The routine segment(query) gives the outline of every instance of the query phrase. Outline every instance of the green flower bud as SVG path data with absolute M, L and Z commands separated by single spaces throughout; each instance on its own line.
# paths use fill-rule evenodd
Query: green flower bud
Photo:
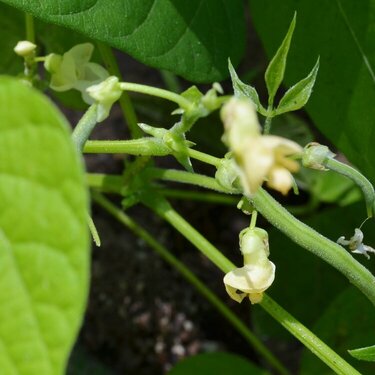
M 98 104 L 97 117 L 97 122 L 100 122 L 107 118 L 111 109 L 112 105 L 119 99 L 122 94 L 122 90 L 118 78 L 114 76 L 111 76 L 99 84 L 88 87 L 86 91 L 93 100 Z
M 303 166 L 309 168 L 319 170 L 327 170 L 325 163 L 326 158 L 332 158 L 336 155 L 332 152 L 331 152 L 327 146 L 318 144 L 319 143 L 312 142 L 305 146 L 304 151 L 302 157 L 302 162 Z

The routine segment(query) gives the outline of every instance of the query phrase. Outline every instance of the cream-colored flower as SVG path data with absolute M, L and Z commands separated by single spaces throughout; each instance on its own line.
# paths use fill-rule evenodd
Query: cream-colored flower
M 225 275 L 223 280 L 227 292 L 231 298 L 238 302 L 242 302 L 245 297 L 248 296 L 252 304 L 258 303 L 262 300 L 263 292 L 273 283 L 275 276 L 275 265 L 268 260 L 269 253 L 268 236 L 267 232 L 259 228 L 246 229 L 240 233 L 240 248 L 244 258 L 244 266 L 240 268 L 236 268 Z
M 86 92 L 87 88 L 104 80 L 109 76 L 107 70 L 97 63 L 90 62 L 94 47 L 91 43 L 83 43 L 75 46 L 62 55 L 55 54 L 51 54 L 46 57 L 45 66 L 46 69 L 51 75 L 50 87 L 56 91 L 66 91 L 71 89 L 75 89 L 81 92 L 84 101 L 89 104 L 93 103 L 92 99 Z
M 303 148 L 293 141 L 278 136 L 268 135 L 261 135 L 260 127 L 253 103 L 249 100 L 233 98 L 223 108 L 221 114 L 225 129 L 224 139 L 230 148 L 240 169 L 240 177 L 245 193 L 249 195 L 255 194 L 264 181 L 267 181 L 268 186 L 279 191 L 283 194 L 287 194 L 290 189 L 293 185 L 293 179 L 292 172 L 297 172 L 300 165 L 289 157 L 303 152 Z
M 299 163 L 289 157 L 302 152 L 302 147 L 296 143 L 287 139 L 277 136 L 263 136 L 249 137 L 243 144 L 243 148 L 236 151 L 236 160 L 242 170 L 241 178 L 242 184 L 247 194 L 255 194 L 258 188 L 266 181 L 268 186 L 286 195 L 293 185 L 293 177 L 291 173 L 299 171 Z
M 107 77 L 107 79 L 100 83 L 89 87 L 86 90 L 89 96 L 98 104 L 97 117 L 97 121 L 100 122 L 107 118 L 109 114 L 110 110 L 112 106 L 121 96 L 122 92 L 118 78 L 114 76 Z

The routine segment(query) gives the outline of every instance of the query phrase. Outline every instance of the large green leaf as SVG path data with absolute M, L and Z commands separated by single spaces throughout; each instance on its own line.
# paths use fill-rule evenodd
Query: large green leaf
M 222 352 L 216 352 L 212 353 L 207 353 L 193 356 L 184 360 L 176 365 L 167 375 L 189 375 L 193 374 L 198 375 L 254 375 L 266 375 L 270 373 L 265 370 L 262 370 L 244 358 L 233 354 Z
M 227 58 L 230 57 L 234 63 L 238 62 L 243 52 L 245 28 L 244 24 L 243 5 L 242 0 L 194 0 L 184 1 L 162 0 L 100 0 L 43 0 L 2 0 L 5 2 L 32 14 L 48 22 L 59 24 L 83 33 L 90 37 L 107 43 L 128 53 L 138 60 L 151 66 L 172 71 L 190 80 L 197 81 L 214 81 L 227 76 Z
M 348 349 L 361 346 L 370 345 L 374 343 L 375 322 L 375 312 L 373 306 L 360 292 L 352 287 L 350 287 L 335 298 L 316 324 L 313 330 L 321 339 L 334 348 L 336 352 L 353 365 L 358 370 L 363 374 L 374 374 L 375 367 L 373 363 L 359 361 L 351 357 L 347 351 Z M 332 371 L 322 362 L 316 360 L 315 356 L 308 350 L 305 349 L 302 356 L 300 375 L 331 375 Z
M 360 2 L 349 0 L 266 0 L 262 1 L 250 0 L 251 16 L 269 57 L 274 54 L 295 10 L 297 11 L 297 22 L 286 69 L 285 81 L 289 86 L 302 79 L 320 54 L 320 68 L 312 96 L 307 106 L 307 110 L 317 126 L 349 159 L 375 182 L 375 154 L 372 147 L 375 142 L 374 120 L 375 116 L 375 78 L 372 67 L 375 63 L 375 30 L 374 26 L 375 12 L 375 0 L 364 0 Z
M 0 80 L 0 275 L 0 374 L 5 375 L 63 375 L 66 361 L 81 323 L 86 301 L 88 286 L 89 240 L 86 223 L 87 211 L 87 193 L 84 187 L 82 164 L 70 139 L 67 123 L 51 103 L 42 95 L 15 79 L 2 76 Z

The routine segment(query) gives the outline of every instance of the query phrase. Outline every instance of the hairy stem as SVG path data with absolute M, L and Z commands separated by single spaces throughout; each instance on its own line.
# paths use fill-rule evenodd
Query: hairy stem
M 132 231 L 136 235 L 144 240 L 160 257 L 174 268 L 206 298 L 233 326 L 259 354 L 265 358 L 269 363 L 273 367 L 281 374 L 286 375 L 290 373 L 280 362 L 233 312 L 199 279 L 180 261 L 164 246 L 153 236 L 102 195 L 93 191 L 92 196 L 95 202 L 97 203 L 124 225 Z
M 336 159 L 330 158 L 325 158 L 324 164 L 327 168 L 334 171 L 347 177 L 356 183 L 361 189 L 365 198 L 366 205 L 367 209 L 367 213 L 368 217 L 372 217 L 373 215 L 375 200 L 375 194 L 374 189 L 370 181 L 357 170 L 346 164 L 342 163 Z

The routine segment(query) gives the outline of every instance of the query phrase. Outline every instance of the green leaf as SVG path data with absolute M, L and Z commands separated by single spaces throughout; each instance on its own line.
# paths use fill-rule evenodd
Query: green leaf
M 2 76 L 0 80 L 0 224 L 0 367 L 2 375 L 63 375 L 68 356 L 81 324 L 86 302 L 88 289 L 89 239 L 86 221 L 88 206 L 87 192 L 84 184 L 82 163 L 71 141 L 67 123 L 55 107 L 44 96 L 15 79 Z
M 375 114 L 375 77 L 374 73 L 375 59 L 375 30 L 373 21 L 375 16 L 375 0 L 365 0 L 359 7 L 356 1 L 344 0 L 329 1 L 325 0 L 286 0 L 282 1 L 272 0 L 257 1 L 250 0 L 252 19 L 269 57 L 278 44 L 278 37 L 284 32 L 286 21 L 296 9 L 298 13 L 298 26 L 295 31 L 293 47 L 288 58 L 288 67 L 285 77 L 285 82 L 291 85 L 304 75 L 306 67 L 311 64 L 320 56 L 320 65 L 319 76 L 314 89 L 314 93 L 306 107 L 310 117 L 321 132 L 355 165 L 374 183 L 375 179 L 375 154 L 372 149 L 375 142 L 374 122 Z
M 193 356 L 182 361 L 175 366 L 167 375 L 189 375 L 193 374 L 198 375 L 248 375 L 250 374 L 255 375 L 265 375 L 269 374 L 268 372 L 259 368 L 244 358 L 233 354 L 222 352 L 217 352 L 213 353 L 206 353 Z
M 372 346 L 366 347 L 365 347 L 357 349 L 349 350 L 348 351 L 350 355 L 359 360 L 375 362 L 375 345 Z
M 296 22 L 296 13 L 295 13 L 286 35 L 281 45 L 277 51 L 273 58 L 269 64 L 265 73 L 265 80 L 268 92 L 269 98 L 269 103 L 273 103 L 273 100 L 280 85 L 283 81 L 287 58 Z
M 348 347 L 373 344 L 374 340 L 375 324 L 375 312 L 372 304 L 357 290 L 353 287 L 350 287 L 336 297 L 319 319 L 312 331 L 325 342 L 334 348 L 336 352 L 355 367 L 362 374 L 374 374 L 374 365 L 370 363 L 355 361 L 347 352 Z M 316 360 L 314 356 L 310 351 L 305 349 L 302 355 L 301 368 L 300 375 L 307 375 L 316 374 L 325 375 L 331 375 L 332 371 L 321 362 Z
M 66 0 L 62 1 L 44 0 L 41 5 L 40 0 L 2 0 L 49 23 L 55 23 L 72 29 L 124 51 L 145 64 L 161 69 L 169 70 L 191 81 L 204 82 L 219 80 L 227 76 L 227 59 L 229 55 L 236 64 L 244 52 L 245 34 L 244 6 L 241 0 L 224 1 L 208 0 L 175 1 L 169 0 L 112 0 L 109 7 L 108 0 Z
M 257 111 L 265 115 L 265 110 L 262 106 L 260 102 L 258 94 L 255 88 L 242 82 L 239 78 L 229 58 L 228 62 L 228 66 L 232 82 L 234 93 L 236 97 L 245 97 L 250 98 L 256 107 Z
M 297 110 L 305 106 L 309 99 L 313 89 L 319 68 L 319 57 L 316 63 L 309 75 L 300 81 L 290 88 L 288 90 L 282 98 L 275 112 L 276 115 L 279 115 L 283 113 Z

